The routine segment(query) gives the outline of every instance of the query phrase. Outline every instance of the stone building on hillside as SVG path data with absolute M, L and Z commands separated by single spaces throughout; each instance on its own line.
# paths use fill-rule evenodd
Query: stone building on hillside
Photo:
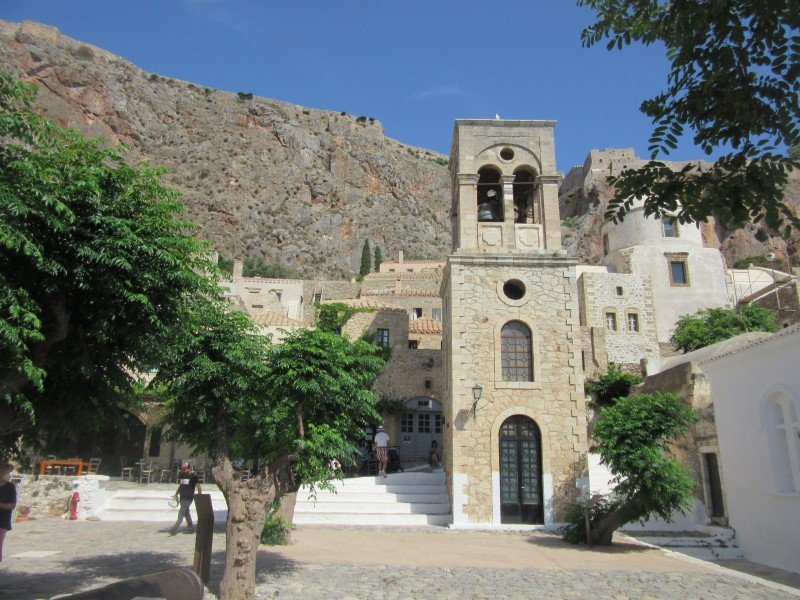
M 442 285 L 444 336 L 444 428 L 445 468 L 451 493 L 453 523 L 458 526 L 512 523 L 552 523 L 562 518 L 561 505 L 576 493 L 576 478 L 587 443 L 575 261 L 562 256 L 558 196 L 559 177 L 555 165 L 553 121 L 458 120 L 455 126 L 450 164 L 453 178 L 452 254 L 448 258 Z

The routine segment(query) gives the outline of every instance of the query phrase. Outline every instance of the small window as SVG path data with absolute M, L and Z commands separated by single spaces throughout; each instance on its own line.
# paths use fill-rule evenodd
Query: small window
M 606 327 L 608 330 L 615 331 L 617 330 L 617 318 L 616 313 L 612 312 L 605 312 Z
M 263 309 L 263 305 L 261 304 L 253 304 L 250 306 L 254 309 Z
M 434 429 L 433 433 L 437 434 L 441 434 L 442 432 L 442 415 L 440 414 L 435 414 L 434 417 Z
M 391 273 L 395 272 L 395 269 L 394 268 L 391 268 L 387 271 Z
M 406 271 L 410 273 L 414 273 L 413 268 L 407 268 Z
M 677 224 L 669 218 L 662 218 L 662 225 L 663 237 L 674 238 L 678 237 L 678 233 Z
M 434 320 L 441 321 L 442 319 L 442 312 L 441 308 L 433 308 L 432 311 L 432 317 Z
M 419 345 L 419 344 L 418 340 L 409 340 L 408 344 L 408 348 L 414 350 L 418 349 Z
M 688 276 L 686 262 L 682 261 L 669 261 L 671 285 L 676 286 L 683 286 L 688 285 Z
M 413 433 L 414 413 L 404 413 L 401 417 L 401 433 Z
M 413 308 L 412 311 L 412 320 L 414 320 L 422 318 L 422 308 Z
M 616 286 L 615 290 L 616 296 L 618 296 L 620 297 L 624 295 L 624 290 L 622 286 Z
M 376 335 L 376 345 L 383 347 L 389 347 L 389 329 L 382 329 L 378 328 Z
M 525 324 L 517 321 L 511 321 L 503 326 L 501 330 L 501 364 L 503 381 L 533 381 L 533 375 L 532 338 L 530 330 Z
M 431 414 L 417 414 L 418 424 L 417 433 L 431 433 Z
M 430 379 L 425 379 L 424 381 L 424 385 L 426 390 L 430 390 L 432 387 L 432 380 Z
M 632 332 L 639 332 L 639 318 L 637 313 L 628 313 L 627 318 L 627 322 L 628 330 Z
M 608 235 L 604 234 L 602 238 L 603 250 L 604 256 L 609 254 L 609 244 Z
M 313 299 L 313 303 L 314 305 L 318 305 L 321 303 L 322 293 L 317 291 L 314 295 Z

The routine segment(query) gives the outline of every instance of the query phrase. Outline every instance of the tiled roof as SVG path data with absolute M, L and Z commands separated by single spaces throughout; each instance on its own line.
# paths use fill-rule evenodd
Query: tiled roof
M 281 313 L 270 311 L 263 311 L 259 312 L 248 313 L 255 324 L 261 326 L 303 327 L 306 326 L 303 322 L 291 318 Z
M 372 308 L 380 310 L 389 310 L 406 311 L 402 307 L 364 298 L 359 298 L 357 299 L 327 300 L 323 301 L 323 304 L 340 303 L 350 307 L 363 308 Z
M 428 334 L 442 334 L 442 322 L 434 319 L 425 317 L 413 320 L 409 324 L 409 333 Z
M 409 297 L 438 297 L 439 295 L 438 291 L 428 290 L 421 290 L 410 288 L 403 288 L 399 290 L 396 290 L 392 288 L 383 288 L 385 289 L 365 290 L 361 291 L 361 296 L 386 296 Z
M 398 272 L 376 273 L 372 273 L 365 276 L 365 280 L 393 280 L 397 279 L 404 280 L 412 280 L 416 279 L 421 280 L 438 280 L 442 278 L 442 269 L 436 269 L 434 270 L 427 270 L 420 272 Z

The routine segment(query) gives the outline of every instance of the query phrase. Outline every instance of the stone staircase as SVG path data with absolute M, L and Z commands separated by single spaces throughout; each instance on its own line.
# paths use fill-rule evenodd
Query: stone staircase
M 727 527 L 703 526 L 697 531 L 686 532 L 672 531 L 659 532 L 651 531 L 624 531 L 629 535 L 640 541 L 705 560 L 719 560 L 744 558 L 741 549 L 737 546 L 735 538 L 735 530 Z
M 117 521 L 139 521 L 174 522 L 177 517 L 178 509 L 169 506 L 168 501 L 175 490 L 177 485 L 158 486 L 153 485 L 146 487 L 124 488 L 111 491 L 104 506 L 95 513 L 100 520 Z M 225 500 L 221 492 L 214 486 L 202 484 L 204 493 L 210 493 L 216 522 L 225 522 L 227 514 L 227 508 Z M 196 511 L 193 503 L 191 510 L 192 518 L 196 523 Z
M 379 477 L 363 477 L 346 479 L 336 483 L 336 493 L 318 491 L 315 498 L 309 498 L 310 490 L 304 487 L 298 492 L 294 518 L 295 525 L 313 525 L 395 526 L 412 527 L 435 525 L 448 525 L 451 521 L 449 497 L 446 491 L 444 473 L 415 472 L 389 474 L 387 478 Z

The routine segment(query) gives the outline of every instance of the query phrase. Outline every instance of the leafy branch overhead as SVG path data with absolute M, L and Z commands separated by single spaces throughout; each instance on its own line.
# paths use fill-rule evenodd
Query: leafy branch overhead
M 664 44 L 671 65 L 665 90 L 639 107 L 655 124 L 650 140 L 651 161 L 639 169 L 627 169 L 608 180 L 616 189 L 616 197 L 608 206 L 605 218 L 619 222 L 638 199 L 645 199 L 645 215 L 676 214 L 679 222 L 700 222 L 714 215 L 735 226 L 763 219 L 772 228 L 784 227 L 788 238 L 792 227 L 800 228 L 800 219 L 782 199 L 789 172 L 800 165 L 797 155 L 788 150 L 800 144 L 800 13 L 796 0 L 734 0 L 726 2 L 703 2 L 644 0 L 578 0 L 578 4 L 596 10 L 598 20 L 582 32 L 583 45 L 589 47 L 607 39 L 607 49 L 619 48 L 635 43 Z M 680 138 L 691 131 L 692 139 L 708 156 L 719 149 L 725 153 L 709 167 L 697 161 L 675 172 L 658 159 L 677 148 Z

